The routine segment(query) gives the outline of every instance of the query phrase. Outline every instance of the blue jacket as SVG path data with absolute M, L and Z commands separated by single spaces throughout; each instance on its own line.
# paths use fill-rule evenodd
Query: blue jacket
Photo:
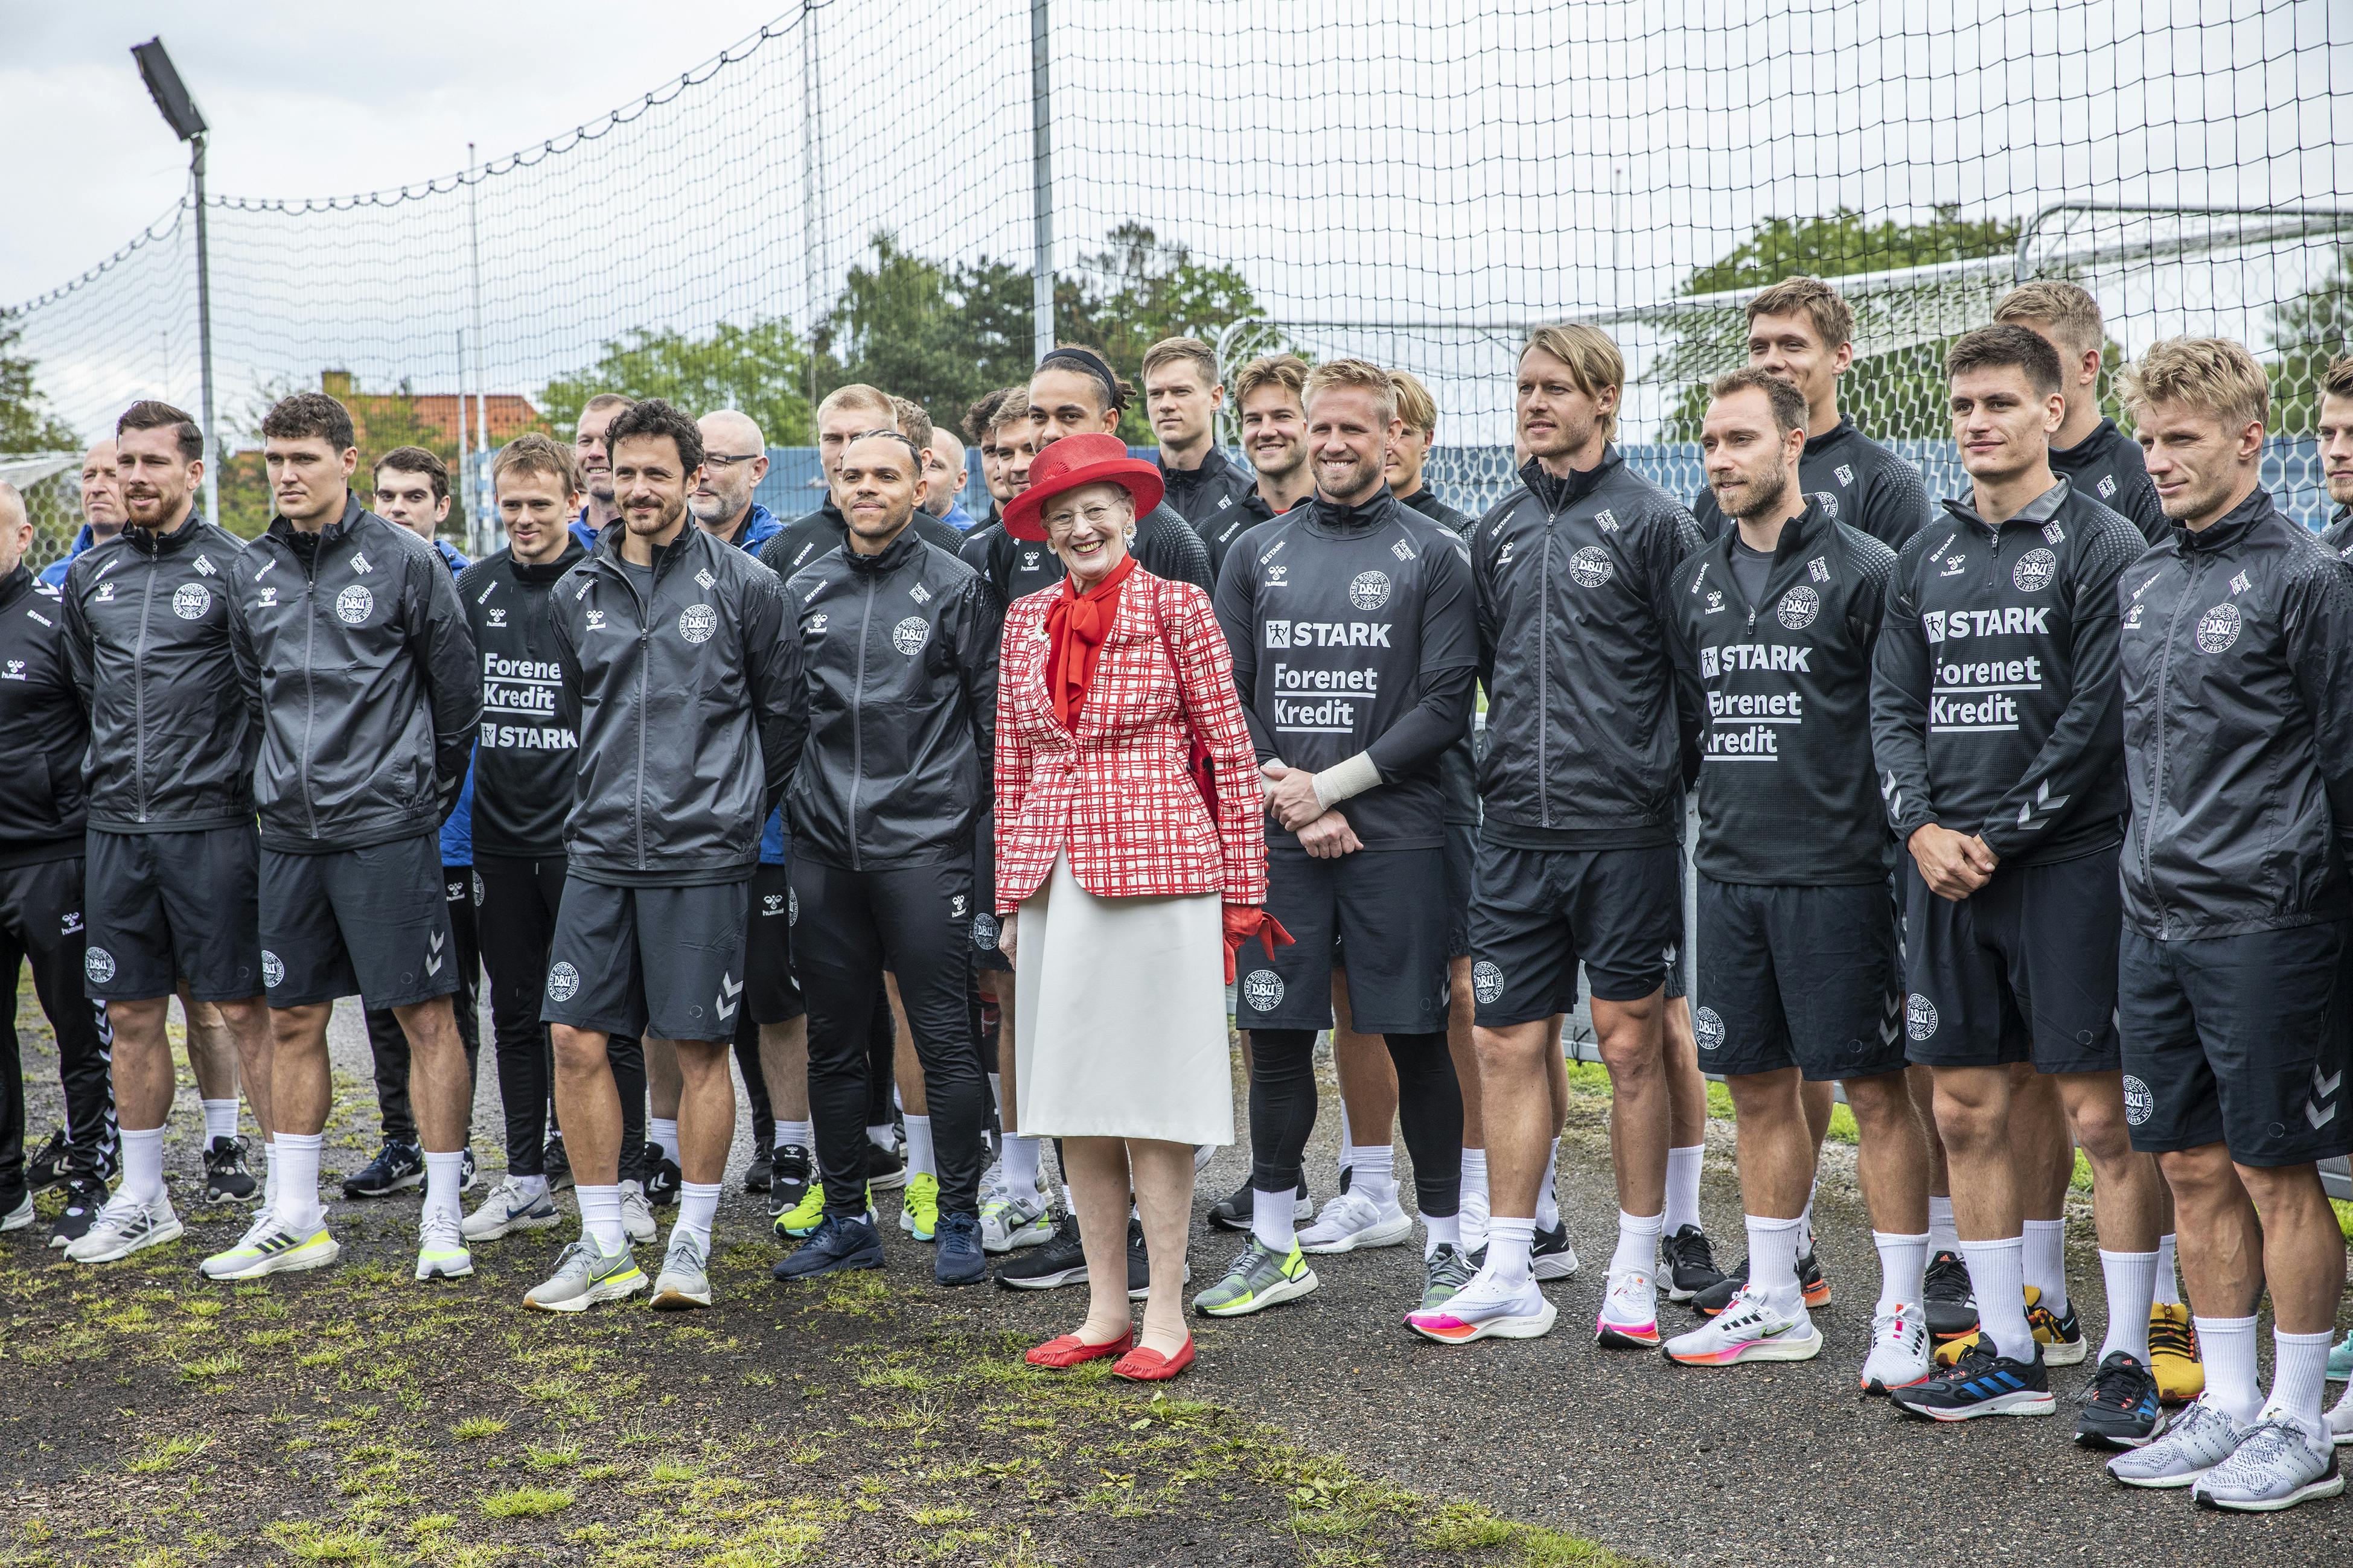
M 40 584 L 55 587 L 62 587 L 69 568 L 72 561 L 90 548 L 93 542 L 93 533 L 90 525 L 86 522 L 80 529 L 67 555 L 41 569 L 37 575 Z
M 474 788 L 473 766 L 470 760 L 458 804 L 440 829 L 441 861 L 445 867 L 470 867 L 472 863 L 471 840 L 471 809 Z M 468 558 L 452 545 L 438 538 L 431 542 L 455 577 L 471 563 Z
M 941 520 L 961 531 L 968 532 L 976 526 L 976 521 L 964 504 L 959 496 L 952 500 L 951 505 Z
M 596 545 L 598 531 L 587 522 L 588 510 L 584 503 L 583 510 L 569 523 L 569 531 L 574 538 L 586 550 L 593 551 Z

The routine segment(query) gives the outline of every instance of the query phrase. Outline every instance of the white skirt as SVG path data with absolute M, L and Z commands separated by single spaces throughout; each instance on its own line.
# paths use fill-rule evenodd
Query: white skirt
M 1018 910 L 1016 956 L 1016 1084 L 1018 1127 L 1022 1135 L 1116 1137 L 1223 1145 L 1234 1140 L 1231 1072 L 1223 978 L 1222 900 L 1219 894 L 1100 899 L 1082 889 L 1059 853 L 1047 880 Z

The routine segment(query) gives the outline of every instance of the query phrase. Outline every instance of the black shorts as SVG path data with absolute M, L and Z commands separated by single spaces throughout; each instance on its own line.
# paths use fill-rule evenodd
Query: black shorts
M 1445 892 L 1448 915 L 1445 952 L 1450 961 L 1471 953 L 1470 921 L 1478 853 L 1477 826 L 1449 823 L 1445 829 Z
M 556 919 L 541 1015 L 542 1022 L 614 1034 L 695 1041 L 730 1041 L 735 1034 L 744 989 L 742 965 L 751 881 L 684 887 L 617 887 L 567 876 Z
M 1837 1081 L 1901 1071 L 1906 1066 L 1902 1025 L 1904 996 L 1895 918 L 1883 881 L 1861 886 L 1759 886 L 1720 882 L 1701 874 L 1697 880 L 1699 1000 L 1693 1023 L 1702 1071 L 1735 1077 L 1797 1067 L 1808 1081 Z
M 1446 948 L 1445 851 L 1440 848 L 1358 850 L 1333 860 L 1291 852 L 1270 854 L 1268 910 L 1295 940 L 1270 956 L 1255 939 L 1237 954 L 1236 1025 L 1241 1028 L 1321 1030 L 1332 1026 L 1331 994 L 1335 946 L 1345 944 L 1349 1007 L 1353 1027 L 1363 1034 L 1428 1034 L 1445 1030 L 1451 992 Z
M 85 989 L 92 999 L 129 1001 L 167 997 L 185 976 L 193 999 L 212 1002 L 248 1000 L 263 992 L 263 963 L 258 902 L 259 850 L 256 827 L 248 824 L 199 831 L 121 834 L 94 830 L 87 833 L 84 910 L 88 938 L 84 959 Z
M 755 868 L 750 883 L 744 953 L 745 1010 L 755 1026 L 778 1025 L 804 1016 L 807 1009 L 793 965 L 791 933 L 797 913 L 797 902 L 790 889 L 787 866 L 763 863 Z
M 1694 942 L 1695 914 L 1686 897 L 1695 874 L 1690 865 L 1688 850 L 1679 844 L 1675 858 L 1677 928 L 1684 938 L 1669 958 L 1663 989 L 1666 999 L 1687 999 L 1694 957 Z
M 2000 868 L 1987 885 L 1957 903 L 1932 893 L 1908 855 L 1903 857 L 1906 907 L 1906 1034 L 1909 1060 L 1932 1067 L 1985 1067 L 2029 1061 L 2042 1073 L 2115 1072 L 2121 1061 L 2116 1026 L 2117 981 L 2115 934 L 2123 929 L 2117 847 L 2059 862 Z
M 1583 962 L 1592 996 L 1601 1001 L 1631 1002 L 1661 991 L 1682 950 L 1682 916 L 1677 869 L 1681 850 L 1672 844 L 1643 848 L 1582 850 L 1526 849 L 1485 843 L 1480 848 L 1472 911 L 1473 988 L 1481 1026 L 1502 1027 L 1549 1017 L 1575 1002 L 1577 965 Z
M 2258 1169 L 2290 1166 L 2353 1152 L 2353 1087 L 2347 1084 L 2353 967 L 2347 964 L 2348 925 L 2327 922 L 2282 930 L 2160 942 L 2127 928 L 2120 939 L 2120 994 L 2126 1115 L 2134 1149 L 2156 1154 L 2222 1142 L 2235 1163 Z
M 361 848 L 309 854 L 260 850 L 259 902 L 262 973 L 271 1007 L 292 1008 L 357 994 L 369 1008 L 400 1007 L 458 992 L 461 978 L 448 912 L 438 832 L 425 832 L 404 840 Z

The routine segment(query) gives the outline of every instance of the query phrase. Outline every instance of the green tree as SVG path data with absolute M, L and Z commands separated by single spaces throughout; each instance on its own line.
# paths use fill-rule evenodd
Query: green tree
M 1196 261 L 1182 243 L 1161 240 L 1150 226 L 1130 221 L 1111 230 L 1106 249 L 1082 258 L 1076 276 L 1058 279 L 1056 317 L 1062 337 L 1095 344 L 1121 374 L 1139 379 L 1143 356 L 1154 342 L 1171 336 L 1196 336 L 1215 343 L 1220 331 L 1232 322 L 1259 316 L 1261 310 L 1247 280 L 1239 269 Z M 1154 438 L 1144 408 L 1129 408 L 1120 432 L 1132 444 L 1149 444 Z
M 2007 279 L 1989 270 L 1955 278 L 1884 283 L 1846 293 L 1857 317 L 1857 343 L 1884 345 L 1857 360 L 1846 377 L 1841 405 L 1880 438 L 1940 437 L 1947 434 L 1943 357 L 1952 337 L 1984 320 Z M 1990 258 L 2014 250 L 2021 226 L 2011 219 L 1965 219 L 1957 205 L 1938 205 L 1926 223 L 1873 222 L 1848 207 L 1809 218 L 1768 217 L 1740 245 L 1688 275 L 1680 291 L 1686 297 L 1745 293 L 1799 273 L 1827 279 Z M 1707 380 L 1746 361 L 1746 319 L 1743 300 L 1730 299 L 1662 310 L 1654 319 L 1678 338 L 1653 375 L 1683 387 L 1661 433 L 1668 440 L 1695 440 L 1705 406 Z
M 46 397 L 38 391 L 36 361 L 17 352 L 24 330 L 15 312 L 0 311 L 0 452 L 16 454 L 75 449 L 80 445 L 75 431 L 50 413 Z
M 2339 247 L 2336 267 L 2320 284 L 2271 309 L 2271 334 L 2278 353 L 2269 372 L 2273 391 L 2273 429 L 2293 435 L 2306 435 L 2316 426 L 2321 378 L 2329 362 L 2353 353 L 2353 246 Z
M 887 231 L 872 236 L 869 258 L 850 268 L 843 289 L 815 340 L 824 388 L 861 382 L 921 404 L 937 421 L 955 426 L 970 403 L 989 391 L 1025 379 L 1030 365 L 1030 274 L 1016 267 L 982 258 L 971 264 L 944 265 L 909 252 Z
M 808 349 L 786 321 L 769 317 L 743 326 L 725 321 L 695 338 L 671 329 L 633 329 L 625 339 L 607 341 L 592 367 L 548 381 L 538 405 L 556 429 L 569 429 L 590 396 L 611 390 L 639 399 L 660 397 L 696 416 L 719 408 L 737 408 L 757 422 L 770 445 L 808 445 L 812 439 Z

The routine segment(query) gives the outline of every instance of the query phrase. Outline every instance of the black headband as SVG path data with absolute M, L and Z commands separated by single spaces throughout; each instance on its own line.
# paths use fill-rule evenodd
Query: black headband
M 1104 390 L 1106 406 L 1115 412 L 1124 412 L 1125 401 L 1120 391 L 1118 379 L 1104 361 L 1090 350 L 1079 347 L 1059 347 L 1041 357 L 1038 367 L 1040 371 L 1059 362 L 1074 366 L 1098 379 Z

